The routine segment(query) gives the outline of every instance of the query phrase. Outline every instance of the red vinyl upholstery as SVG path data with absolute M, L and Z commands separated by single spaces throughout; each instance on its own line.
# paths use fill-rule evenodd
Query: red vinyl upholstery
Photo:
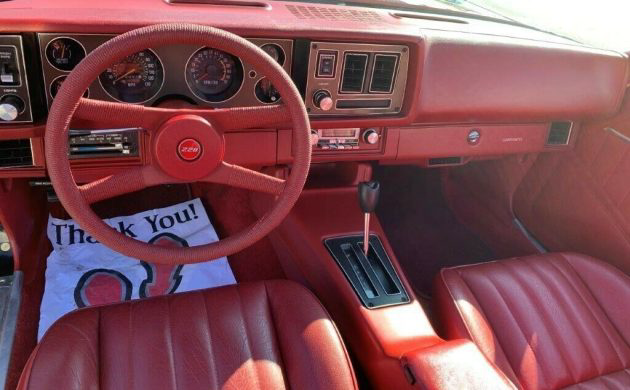
M 630 278 L 612 266 L 587 256 L 568 253 L 547 254 L 445 269 L 439 274 L 436 285 L 436 299 L 447 338 L 468 338 L 475 342 L 490 361 L 494 362 L 518 387 L 526 389 L 554 389 L 570 387 L 577 389 L 615 389 L 630 388 Z
M 350 361 L 338 332 L 322 306 L 309 291 L 293 282 L 283 281 L 270 281 L 191 292 L 80 310 L 70 313 L 55 323 L 46 334 L 31 356 L 20 381 L 19 389 L 261 389 L 353 389 L 357 387 Z
M 424 390 L 434 390 L 457 389 L 480 390 L 490 389 L 497 390 L 515 390 L 514 386 L 507 377 L 492 364 L 470 340 L 454 340 L 437 344 L 430 347 L 417 350 L 407 353 L 403 357 L 403 362 L 416 380 L 413 385 Z

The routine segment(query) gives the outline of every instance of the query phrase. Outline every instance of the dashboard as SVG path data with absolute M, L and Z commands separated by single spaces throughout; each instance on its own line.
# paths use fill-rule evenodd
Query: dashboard
M 151 24 L 184 21 L 215 26 L 247 38 L 278 62 L 292 78 L 304 100 L 313 128 L 313 162 L 372 161 L 415 163 L 430 166 L 458 165 L 474 159 L 512 154 L 570 149 L 583 121 L 612 114 L 619 109 L 628 81 L 628 59 L 625 54 L 586 47 L 556 36 L 518 26 L 461 17 L 433 17 L 427 14 L 343 6 L 260 1 L 233 4 L 171 3 L 154 0 L 138 0 L 132 3 L 105 1 L 97 12 L 89 2 L 66 0 L 53 3 L 42 0 L 14 0 L 0 3 L 0 177 L 46 176 L 43 137 L 47 112 L 65 78 L 81 60 L 106 40 L 131 29 Z M 85 91 L 86 98 L 152 106 L 175 104 L 213 108 L 282 104 L 282 98 L 255 66 L 226 53 L 207 47 L 176 45 L 149 48 L 111 65 Z M 75 125 L 69 142 L 75 170 L 99 175 L 146 161 L 143 151 L 149 140 L 142 134 L 101 128 L 97 122 L 88 127 Z M 255 168 L 292 162 L 291 128 L 237 130 L 226 135 L 226 160 Z M 85 152 L 97 141 L 116 151 Z M 72 155 L 74 146 L 82 155 Z

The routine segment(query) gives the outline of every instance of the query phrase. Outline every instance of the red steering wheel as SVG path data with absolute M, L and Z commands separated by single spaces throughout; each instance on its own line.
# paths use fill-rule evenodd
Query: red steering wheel
M 265 236 L 283 220 L 297 201 L 306 180 L 311 160 L 310 127 L 305 107 L 297 88 L 282 67 L 258 47 L 242 38 L 220 29 L 192 24 L 161 24 L 133 30 L 109 40 L 92 52 L 67 76 L 51 107 L 46 127 L 45 147 L 49 176 L 62 205 L 79 224 L 103 244 L 116 251 L 131 257 L 162 264 L 180 264 L 202 262 L 238 252 Z M 83 93 L 105 68 L 127 56 L 150 47 L 157 47 L 172 44 L 191 44 L 210 47 L 230 53 L 255 66 L 256 70 L 270 80 L 282 97 L 282 104 L 270 106 L 221 109 L 169 109 L 99 101 L 82 98 Z M 90 203 L 159 184 L 192 182 L 195 181 L 213 182 L 278 195 L 272 208 L 256 222 L 240 233 L 207 245 L 184 248 L 171 248 L 156 246 L 135 240 L 120 233 L 103 222 L 90 208 Z M 94 120 L 109 127 L 141 127 L 150 133 L 151 142 L 149 163 L 78 187 L 74 180 L 68 158 L 68 128 L 72 117 Z M 228 130 L 279 126 L 292 124 L 294 160 L 290 175 L 286 181 L 222 161 L 225 147 L 223 133 Z

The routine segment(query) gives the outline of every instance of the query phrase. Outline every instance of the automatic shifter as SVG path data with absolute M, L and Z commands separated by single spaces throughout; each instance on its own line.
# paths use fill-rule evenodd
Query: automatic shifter
M 375 209 L 378 203 L 380 190 L 380 185 L 378 181 L 373 180 L 368 182 L 360 182 L 358 186 L 358 194 L 360 207 L 364 213 L 363 249 L 363 250 L 367 258 L 369 248 L 369 235 L 370 215 Z

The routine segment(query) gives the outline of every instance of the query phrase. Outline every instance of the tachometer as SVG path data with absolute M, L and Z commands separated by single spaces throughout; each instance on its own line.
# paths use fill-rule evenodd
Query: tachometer
M 113 99 L 124 102 L 131 103 L 142 103 L 156 96 L 161 88 L 164 81 L 164 74 L 163 67 L 158 57 L 153 51 L 147 49 L 129 56 L 122 61 L 113 65 L 105 70 L 99 77 L 100 82 L 104 89 Z
M 225 52 L 211 48 L 202 48 L 193 54 L 186 65 L 186 81 L 191 91 L 199 98 L 205 101 L 212 102 L 218 102 L 226 100 L 232 97 L 239 89 L 243 81 L 243 68 L 239 59 Z

